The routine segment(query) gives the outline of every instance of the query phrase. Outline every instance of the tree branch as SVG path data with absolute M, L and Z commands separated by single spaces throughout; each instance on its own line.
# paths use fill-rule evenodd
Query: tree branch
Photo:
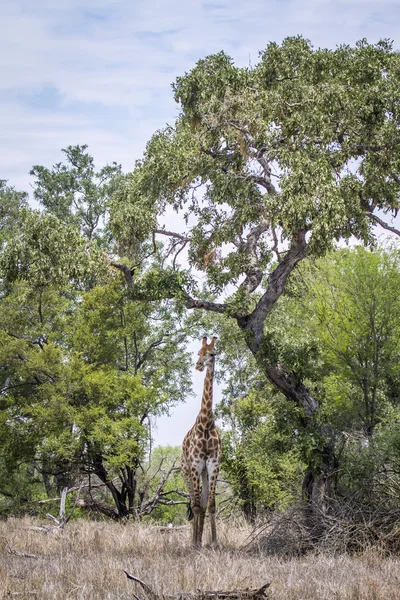
M 254 336 L 252 351 L 256 353 L 259 349 L 264 330 L 264 324 L 266 316 L 272 309 L 277 301 L 284 291 L 288 277 L 299 261 L 305 258 L 307 249 L 306 234 L 306 230 L 300 230 L 293 235 L 290 248 L 282 260 L 268 278 L 268 286 L 266 291 L 260 299 L 254 311 L 248 316 L 238 318 L 238 323 L 241 328 L 252 331 Z
M 395 234 L 400 237 L 400 230 L 396 229 L 395 227 L 391 226 L 385 222 L 376 215 L 368 211 L 367 214 L 370 219 L 374 221 L 378 224 L 383 228 Z
M 180 233 L 168 231 L 162 228 L 160 229 L 155 229 L 154 233 L 176 238 L 182 241 L 183 242 L 188 242 L 192 239 L 190 237 L 180 234 Z
M 263 175 L 261 176 L 250 174 L 248 175 L 257 183 L 265 188 L 268 194 L 275 195 L 278 193 L 271 181 L 271 168 L 265 154 L 265 146 L 258 147 L 254 137 L 251 135 L 246 123 L 240 124 L 239 125 L 232 122 L 228 122 L 229 125 L 242 133 L 245 140 L 249 148 L 253 151 L 251 154 L 251 158 L 256 159 L 263 171 Z
M 248 258 L 248 265 L 245 271 L 246 277 L 240 288 L 246 290 L 247 294 L 251 294 L 258 287 L 262 280 L 263 276 L 263 271 L 259 265 L 259 262 L 257 254 L 257 246 L 260 236 L 269 229 L 269 222 L 264 218 L 262 218 L 260 224 L 253 228 L 246 237 L 246 242 L 242 242 L 237 246 L 240 250 L 244 251 Z
M 124 264 L 120 262 L 114 261 L 110 261 L 110 265 L 122 271 L 129 286 L 133 289 L 134 287 L 133 279 L 132 274 L 133 276 L 133 271 L 131 268 Z
M 143 352 L 137 363 L 135 367 L 136 373 L 141 368 L 148 358 L 149 355 L 153 349 L 165 343 L 165 340 L 163 336 L 162 338 L 151 343 L 147 349 Z
M 313 415 L 319 407 L 319 403 L 311 394 L 307 387 L 298 379 L 294 373 L 286 371 L 280 363 L 274 364 L 263 364 L 264 370 L 272 384 L 287 398 L 293 401 L 304 410 L 304 422 L 307 426 L 312 423 Z
M 356 145 L 355 148 L 356 152 L 360 154 L 364 153 L 366 151 L 376 152 L 389 149 L 400 144 L 400 138 L 395 138 L 394 140 L 385 144 L 377 145 L 370 145 L 362 143 Z
M 184 293 L 185 304 L 188 309 L 192 309 L 194 308 L 199 309 L 203 309 L 208 311 L 215 312 L 222 314 L 226 312 L 228 305 L 220 303 L 216 303 L 208 301 L 196 299 L 192 298 L 188 293 Z

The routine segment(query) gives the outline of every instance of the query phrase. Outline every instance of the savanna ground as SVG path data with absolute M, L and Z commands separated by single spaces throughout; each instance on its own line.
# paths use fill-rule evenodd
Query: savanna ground
M 254 548 L 250 551 L 244 547 L 251 530 L 240 522 L 219 524 L 220 551 L 205 548 L 200 554 L 189 549 L 190 529 L 184 528 L 165 532 L 149 525 L 130 523 L 125 525 L 107 522 L 71 521 L 64 529 L 47 533 L 33 529 L 39 522 L 29 518 L 0 521 L 0 600 L 12 597 L 23 599 L 39 598 L 45 600 L 132 599 L 135 593 L 143 599 L 143 591 L 125 577 L 124 569 L 146 582 L 158 593 L 171 594 L 182 591 L 194 591 L 198 588 L 212 590 L 257 587 L 271 581 L 270 600 L 400 600 L 400 558 L 384 557 L 372 549 L 357 556 L 338 556 L 310 555 L 305 557 L 288 559 L 267 556 Z

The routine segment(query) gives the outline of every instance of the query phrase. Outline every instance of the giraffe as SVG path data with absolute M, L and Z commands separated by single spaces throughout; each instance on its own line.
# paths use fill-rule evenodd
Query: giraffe
M 211 528 L 211 547 L 217 547 L 217 541 L 215 517 L 215 491 L 219 468 L 221 445 L 220 436 L 215 426 L 212 408 L 215 354 L 214 345 L 217 338 L 213 337 L 209 345 L 206 338 L 204 336 L 195 369 L 202 371 L 206 368 L 201 408 L 194 425 L 186 435 L 183 442 L 182 465 L 183 474 L 190 497 L 190 507 L 193 514 L 192 541 L 193 548 L 200 549 L 206 511 L 208 506 Z

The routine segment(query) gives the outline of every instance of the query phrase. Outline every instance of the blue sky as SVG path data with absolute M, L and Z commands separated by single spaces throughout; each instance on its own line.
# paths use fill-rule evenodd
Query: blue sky
M 87 144 L 99 167 L 114 160 L 121 163 L 125 171 L 130 170 L 143 151 L 147 140 L 156 129 L 173 120 L 178 108 L 173 99 L 170 85 L 176 77 L 191 69 L 199 58 L 222 50 L 230 54 L 239 66 L 254 64 L 269 41 L 281 41 L 285 36 L 301 34 L 317 46 L 333 48 L 342 43 L 352 44 L 365 36 L 371 43 L 383 38 L 391 38 L 400 50 L 400 1 L 382 0 L 367 1 L 363 0 L 219 0 L 203 2 L 199 0 L 27 0 L 2 0 L 0 7 L 1 36 L 0 45 L 0 178 L 21 189 L 29 190 L 29 170 L 34 163 L 50 166 L 62 159 L 61 148 L 71 144 Z M 155 439 L 160 443 L 179 443 L 192 422 L 198 408 L 198 400 L 191 399 L 188 404 L 175 410 L 173 420 L 161 419 Z M 201 374 L 195 373 L 197 395 L 201 394 Z

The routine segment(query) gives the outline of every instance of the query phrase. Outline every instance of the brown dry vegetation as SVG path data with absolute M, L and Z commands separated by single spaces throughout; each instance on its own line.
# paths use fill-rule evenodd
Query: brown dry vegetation
M 221 551 L 203 550 L 201 554 L 189 550 L 189 527 L 164 533 L 159 529 L 147 525 L 131 523 L 126 524 L 80 521 L 70 522 L 64 531 L 56 530 L 48 534 L 32 529 L 39 522 L 26 518 L 0 522 L 0 600 L 12 597 L 23 599 L 39 598 L 43 600 L 132 599 L 134 593 L 143 596 L 135 583 L 126 579 L 124 569 L 144 580 L 158 593 L 172 594 L 181 591 L 193 591 L 199 588 L 211 590 L 256 587 L 271 581 L 270 600 L 400 600 L 400 559 L 384 557 L 372 550 L 357 557 L 346 556 L 332 557 L 317 555 L 294 559 L 283 559 L 241 549 L 250 531 L 239 522 L 219 524 Z

